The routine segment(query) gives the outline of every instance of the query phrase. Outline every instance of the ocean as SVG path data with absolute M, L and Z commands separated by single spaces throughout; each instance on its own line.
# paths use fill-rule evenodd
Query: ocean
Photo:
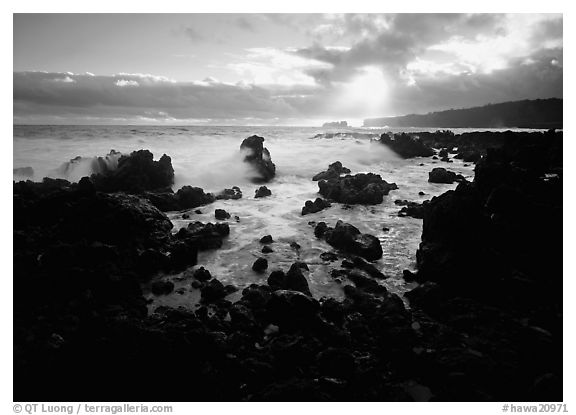
M 60 177 L 73 181 L 91 173 L 89 163 L 78 163 L 66 172 L 61 165 L 77 156 L 88 157 L 107 155 L 112 149 L 125 153 L 141 149 L 149 149 L 157 159 L 165 153 L 171 157 L 175 173 L 175 190 L 186 184 L 201 187 L 206 191 L 213 192 L 239 185 L 244 197 L 238 200 L 222 200 L 199 208 L 202 213 L 189 212 L 190 219 L 182 219 L 183 212 L 168 212 L 176 231 L 191 221 L 215 222 L 214 209 L 224 209 L 240 220 L 229 220 L 231 232 L 221 249 L 200 253 L 198 266 L 203 266 L 221 281 L 242 288 L 252 283 L 264 283 L 271 270 L 279 269 L 287 270 L 294 261 L 304 261 L 311 268 L 308 277 L 311 291 L 316 298 L 324 296 L 343 298 L 342 282 L 331 276 L 331 270 L 339 268 L 341 262 L 329 263 L 321 260 L 319 254 L 333 249 L 325 242 L 315 238 L 310 221 L 324 221 L 331 227 L 340 219 L 379 238 L 384 254 L 375 264 L 388 278 L 382 282 L 390 291 L 401 294 L 411 287 L 402 277 L 402 270 L 415 270 L 415 256 L 422 232 L 422 219 L 398 216 L 400 207 L 393 202 L 398 199 L 421 202 L 453 188 L 457 185 L 428 183 L 428 172 L 434 167 L 443 166 L 472 180 L 474 167 L 456 159 L 450 164 L 428 158 L 403 159 L 375 140 L 386 128 L 371 129 L 367 128 L 328 129 L 312 127 L 139 126 L 14 126 L 14 141 L 13 168 L 32 167 L 35 173 L 32 179 L 38 181 L 45 177 Z M 334 203 L 332 207 L 318 213 L 301 216 L 301 209 L 306 201 L 318 197 L 318 184 L 310 179 L 337 159 L 354 173 L 373 172 L 398 185 L 379 205 L 349 207 Z M 254 134 L 262 136 L 276 166 L 276 178 L 266 186 L 273 192 L 271 197 L 255 199 L 254 192 L 260 186 L 252 183 L 250 167 L 242 162 L 239 146 L 243 139 Z M 175 283 L 176 291 L 168 296 L 154 297 L 154 305 L 189 306 L 198 302 L 199 291 L 190 289 L 189 273 L 166 276 Z M 257 274 L 250 268 L 257 257 L 263 256 L 259 239 L 268 233 L 276 240 L 271 246 L 275 252 L 266 255 L 270 265 L 266 274 Z M 290 246 L 293 241 L 302 247 L 297 250 Z M 455 133 L 467 131 L 463 129 L 452 129 Z M 15 175 L 14 180 L 27 179 Z M 396 132 L 408 129 L 391 129 Z

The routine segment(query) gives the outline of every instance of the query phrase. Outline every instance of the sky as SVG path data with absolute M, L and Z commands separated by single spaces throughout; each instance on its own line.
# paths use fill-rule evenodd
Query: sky
M 348 120 L 351 125 L 360 125 L 365 118 L 419 113 L 524 99 L 562 97 L 563 51 L 563 18 L 557 14 L 15 14 L 13 20 L 13 122 L 19 124 L 107 124 L 318 125 L 326 121 Z

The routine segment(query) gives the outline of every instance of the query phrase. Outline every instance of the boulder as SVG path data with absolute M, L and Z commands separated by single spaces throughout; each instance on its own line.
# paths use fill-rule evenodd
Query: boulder
M 267 304 L 267 312 L 271 322 L 281 327 L 292 328 L 308 326 L 313 322 L 319 310 L 319 303 L 313 298 L 298 291 L 284 290 L 278 290 L 273 292 L 270 299 Z
M 215 212 L 215 218 L 218 220 L 225 220 L 230 218 L 231 217 L 230 214 L 223 209 L 216 209 Z
M 304 215 L 315 213 L 316 213 L 324 209 L 331 207 L 331 203 L 326 200 L 321 198 L 317 198 L 312 202 L 311 200 L 307 200 L 302 210 L 301 214 Z
M 215 198 L 217 200 L 231 200 L 229 199 L 236 200 L 242 198 L 242 192 L 240 188 L 236 186 L 234 186 L 230 189 L 225 189 L 216 195 Z
M 103 170 L 97 173 L 92 174 L 91 178 L 98 190 L 109 192 L 122 191 L 133 193 L 140 193 L 144 191 L 151 190 L 162 189 L 171 186 L 174 182 L 174 170 L 171 163 L 171 158 L 165 154 L 157 161 L 153 161 L 153 154 L 148 150 L 139 150 L 133 152 L 129 155 L 122 155 L 118 160 L 116 168 Z
M 274 242 L 272 236 L 270 235 L 265 235 L 260 239 L 260 243 L 265 244 L 273 243 Z
M 224 298 L 228 294 L 226 289 L 222 283 L 218 279 L 213 278 L 201 288 L 201 299 L 205 302 L 214 302 Z
M 328 166 L 328 169 L 315 175 L 312 179 L 313 181 L 326 180 L 339 177 L 343 174 L 347 174 L 351 172 L 348 168 L 344 167 L 340 161 L 336 161 Z
M 265 186 L 260 186 L 255 192 L 255 198 L 260 198 L 270 196 L 272 195 L 272 192 Z
M 267 259 L 263 258 L 259 258 L 253 263 L 252 267 L 252 271 L 253 270 L 256 272 L 261 273 L 265 271 L 268 267 L 268 263 Z
M 291 290 L 300 292 L 311 297 L 311 294 L 307 280 L 302 271 L 302 269 L 308 269 L 303 267 L 304 263 L 295 263 L 291 265 L 290 269 L 287 274 L 280 270 L 273 271 L 268 278 L 268 285 L 274 290 Z
M 324 222 L 320 222 L 315 229 L 315 236 L 324 238 L 326 242 L 334 247 L 351 254 L 358 255 L 370 261 L 378 259 L 382 257 L 382 248 L 379 240 L 375 236 L 368 234 L 362 234 L 357 228 L 352 225 L 339 220 L 334 228 L 329 228 Z
M 342 177 L 318 181 L 319 192 L 322 196 L 340 203 L 353 204 L 377 204 L 382 203 L 384 195 L 388 195 L 390 191 L 398 188 L 395 183 L 389 183 L 382 179 L 381 176 L 371 173 L 361 173 L 353 176 L 349 175 Z
M 210 223 L 205 224 L 199 221 L 195 221 L 188 224 L 187 228 L 182 228 L 176 233 L 176 238 L 190 245 L 195 247 L 199 250 L 213 249 L 220 248 L 223 242 L 223 238 L 229 235 L 230 231 L 229 225 L 226 223 L 218 223 L 214 224 Z
M 440 167 L 438 167 L 429 172 L 429 177 L 428 181 L 432 183 L 436 183 L 451 184 L 455 182 L 460 182 L 465 181 L 465 178 L 461 175 L 445 169 Z
M 261 183 L 268 182 L 274 178 L 276 168 L 271 159 L 270 152 L 263 146 L 264 138 L 254 135 L 245 139 L 241 144 L 240 148 L 245 154 L 243 161 L 250 164 L 255 170 L 258 175 L 251 179 L 255 183 Z
M 213 278 L 211 274 L 208 270 L 203 267 L 201 267 L 194 271 L 193 277 L 197 280 L 201 282 L 204 282 L 209 280 Z
M 418 137 L 403 133 L 390 135 L 386 133 L 381 135 L 379 142 L 391 148 L 395 152 L 403 158 L 424 157 L 434 156 L 434 150 L 430 147 L 421 142 L 421 141 Z
M 176 192 L 176 197 L 180 206 L 180 209 L 189 209 L 214 202 L 215 199 L 213 195 L 209 193 L 204 193 L 204 190 L 198 187 L 184 186 Z

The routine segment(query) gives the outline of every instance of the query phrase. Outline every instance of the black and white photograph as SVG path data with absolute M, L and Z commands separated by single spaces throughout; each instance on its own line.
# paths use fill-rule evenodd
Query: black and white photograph
M 178 412 L 161 403 L 228 402 L 428 402 L 461 403 L 494 403 L 486 413 L 570 411 L 565 354 L 566 325 L 564 280 L 575 276 L 564 272 L 563 217 L 563 22 L 562 9 L 535 13 L 387 12 L 385 3 L 372 13 L 334 13 L 327 4 L 323 13 L 214 12 L 124 13 L 28 12 L 12 12 L 12 55 L 12 142 L 5 136 L 6 154 L 12 148 L 12 237 L 7 243 L 6 268 L 12 260 L 10 325 L 13 394 L 7 413 L 107 413 L 98 403 L 136 403 L 115 413 Z M 66 402 L 91 402 L 95 405 L 66 406 Z

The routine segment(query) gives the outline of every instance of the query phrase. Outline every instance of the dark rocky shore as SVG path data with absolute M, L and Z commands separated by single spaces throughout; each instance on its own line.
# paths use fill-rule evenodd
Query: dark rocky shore
M 307 282 L 308 265 L 297 261 L 284 271 L 270 271 L 266 284 L 243 287 L 226 286 L 202 267 L 192 273 L 192 287 L 200 291 L 201 306 L 196 309 L 157 307 L 151 313 L 142 292 L 147 286 L 158 296 L 175 288 L 161 277 L 197 265 L 198 251 L 219 248 L 231 230 L 226 223 L 191 223 L 176 233 L 164 211 L 185 210 L 212 203 L 216 198 L 237 199 L 243 196 L 240 188 L 226 189 L 216 196 L 191 185 L 172 192 L 174 170 L 167 154 L 156 161 L 147 149 L 119 157 L 117 169 L 103 170 L 76 183 L 52 179 L 14 183 L 14 401 L 344 401 L 562 401 L 562 133 L 470 133 L 459 135 L 443 132 L 383 137 L 381 141 L 405 157 L 430 157 L 441 151 L 476 163 L 474 182 L 459 179 L 457 188 L 425 202 L 397 201 L 406 215 L 423 218 L 422 242 L 416 254 L 418 271 L 403 273 L 415 286 L 403 299 L 380 284 L 386 277 L 371 261 L 382 257 L 382 247 L 375 236 L 360 233 L 354 224 L 311 222 L 309 238 L 323 238 L 337 250 L 321 254 L 321 260 L 342 262 L 331 276 L 344 282 L 345 300 L 313 298 Z M 302 215 L 329 209 L 332 203 L 379 204 L 397 186 L 371 174 L 353 174 L 339 163 L 334 163 L 317 178 L 320 192 L 327 200 L 306 201 Z M 259 173 L 258 182 L 272 181 L 276 169 L 261 137 L 252 136 L 242 142 L 245 160 Z M 261 257 L 253 264 L 257 272 L 268 273 L 268 261 Z M 261 239 L 263 249 L 273 250 L 273 236 Z M 262 187 L 255 197 L 270 197 L 269 189 Z M 230 302 L 227 295 L 238 290 L 238 301 Z

